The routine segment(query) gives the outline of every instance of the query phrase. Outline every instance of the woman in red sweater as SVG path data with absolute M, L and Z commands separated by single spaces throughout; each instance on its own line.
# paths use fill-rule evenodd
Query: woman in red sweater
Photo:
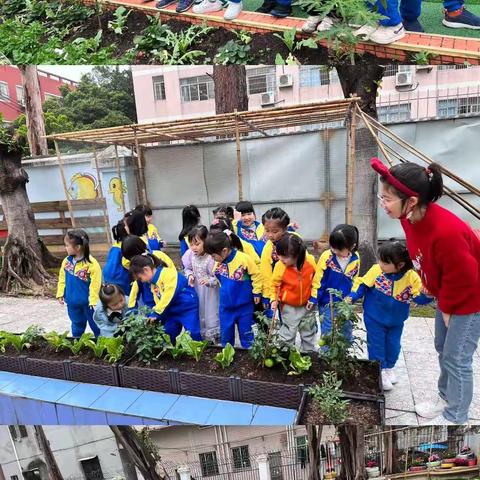
M 372 158 L 371 165 L 381 176 L 380 204 L 390 218 L 399 219 L 405 232 L 409 253 L 427 291 L 437 299 L 437 311 L 435 323 L 435 347 L 438 353 L 440 368 L 440 377 L 438 383 L 438 395 L 431 401 L 415 405 L 418 415 L 432 420 L 427 424 L 462 424 L 468 421 L 468 411 L 473 397 L 473 380 L 472 359 L 480 338 L 480 239 L 470 226 L 451 212 L 436 203 L 443 193 L 443 181 L 440 165 L 433 163 L 427 168 L 411 162 L 396 165 L 389 169 L 378 159 Z

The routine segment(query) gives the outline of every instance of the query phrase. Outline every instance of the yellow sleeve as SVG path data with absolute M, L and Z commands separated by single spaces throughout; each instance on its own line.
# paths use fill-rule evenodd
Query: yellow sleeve
M 316 269 L 316 264 L 315 259 L 313 255 L 307 251 L 306 254 L 306 261 L 309 263 Z
M 121 262 L 123 267 L 127 270 L 129 270 L 130 266 L 130 260 L 129 260 L 122 256 L 122 258 Z
M 161 251 L 157 250 L 151 253 L 154 255 L 165 263 L 167 266 L 176 270 L 176 267 L 172 259 L 165 253 Z
M 283 276 L 286 268 L 284 264 L 280 261 L 278 261 L 275 266 L 273 271 L 272 276 L 270 287 L 269 298 L 270 302 L 277 300 L 277 294 L 278 290 L 281 285 Z
M 91 261 L 89 265 L 90 282 L 89 293 L 89 306 L 95 307 L 99 300 L 99 294 L 101 286 L 102 280 L 102 271 L 100 266 L 97 260 L 91 257 Z
M 161 291 L 161 296 L 159 300 L 156 295 L 154 295 L 155 305 L 153 309 L 157 314 L 161 315 L 165 310 L 168 306 L 172 300 L 177 286 L 178 278 L 178 274 L 175 268 L 165 267 L 167 268 L 162 268 L 157 284 Z
M 411 283 L 412 287 L 412 293 L 414 297 L 415 297 L 425 292 L 424 291 L 422 284 L 421 279 L 417 272 L 413 271 L 415 270 L 410 270 L 409 273 L 410 278 L 409 279 Z
M 312 283 L 311 298 L 316 299 L 318 296 L 318 291 L 321 285 L 322 279 L 327 268 L 327 261 L 331 254 L 330 248 L 321 254 L 321 255 L 316 266 L 316 272 Z
M 128 298 L 128 308 L 134 308 L 136 304 L 139 291 L 138 283 L 139 282 L 135 281 L 132 284 L 132 286 L 130 294 Z
M 244 253 L 248 255 L 254 262 L 257 266 L 260 266 L 260 258 L 256 252 L 255 249 L 252 244 L 248 242 L 241 239 L 241 241 L 244 251 Z
M 256 235 L 258 240 L 262 240 L 261 239 L 264 235 L 265 229 L 264 231 L 264 226 L 261 222 L 257 227 L 256 231 Z
M 263 287 L 263 298 L 269 298 L 270 286 L 272 275 L 272 262 L 271 258 L 272 250 L 272 242 L 268 241 L 265 246 L 262 252 L 260 264 L 260 270 L 262 275 Z
M 245 254 L 244 256 L 248 272 L 251 278 L 252 282 L 253 289 L 252 290 L 254 295 L 262 295 L 262 275 L 260 270 L 251 257 Z
M 59 272 L 59 275 L 57 289 L 56 298 L 60 298 L 64 296 L 65 286 L 65 265 L 67 261 L 66 257 L 62 262 Z
M 357 291 L 361 284 L 363 284 L 368 287 L 374 286 L 377 277 L 382 274 L 382 270 L 378 264 L 374 264 L 368 271 L 364 276 L 356 276 L 352 288 L 352 292 L 357 292 Z

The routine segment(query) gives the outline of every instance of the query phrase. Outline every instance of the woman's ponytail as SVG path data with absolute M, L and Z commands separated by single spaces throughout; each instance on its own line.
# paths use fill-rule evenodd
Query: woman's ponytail
M 426 170 L 428 177 L 429 175 L 430 185 L 428 200 L 431 202 L 436 202 L 443 194 L 443 180 L 441 168 L 439 164 L 432 162 Z

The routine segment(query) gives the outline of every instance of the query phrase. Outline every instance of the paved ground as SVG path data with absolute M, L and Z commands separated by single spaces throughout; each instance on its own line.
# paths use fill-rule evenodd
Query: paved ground
M 434 319 L 413 317 L 407 321 L 402 340 L 402 351 L 397 367 L 397 374 L 399 382 L 392 391 L 386 393 L 387 423 L 397 425 L 418 425 L 424 421 L 414 413 L 414 402 L 424 401 L 434 395 L 439 372 L 436 353 L 434 349 L 433 335 Z M 66 313 L 66 308 L 54 300 L 25 298 L 4 297 L 0 296 L 0 329 L 18 332 L 24 331 L 30 324 L 41 324 L 48 330 L 54 330 L 61 332 L 70 329 L 70 323 Z M 474 398 L 470 411 L 470 415 L 473 423 L 480 424 L 480 352 L 476 351 L 474 359 L 475 385 Z

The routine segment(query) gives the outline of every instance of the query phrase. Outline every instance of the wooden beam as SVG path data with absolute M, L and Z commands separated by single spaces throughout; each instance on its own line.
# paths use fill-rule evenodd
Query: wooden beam
M 236 139 L 236 148 L 237 170 L 238 192 L 239 201 L 243 201 L 243 177 L 241 159 L 240 137 L 238 116 L 235 117 L 236 123 L 236 131 L 235 135 Z M 237 113 L 237 110 L 234 111 Z
M 61 155 L 60 149 L 57 141 L 55 139 L 54 143 L 61 174 L 62 182 L 67 203 L 73 229 L 77 227 L 76 226 L 71 200 L 68 193 L 68 189 L 66 179 L 64 171 L 63 162 Z
M 98 186 L 101 198 L 105 198 L 103 191 L 101 176 L 98 159 L 97 151 L 95 143 L 93 145 L 93 152 L 98 181 Z M 105 231 L 110 244 L 112 240 L 111 235 L 108 214 L 106 206 L 106 201 L 102 209 L 104 219 L 104 223 Z
M 118 152 L 118 145 L 116 144 L 114 145 L 115 151 L 115 160 L 117 172 L 117 175 L 119 179 L 120 183 L 121 197 L 122 205 L 122 209 L 124 216 L 126 212 L 125 201 L 125 200 L 123 188 L 123 182 L 121 172 L 120 162 Z M 125 166 L 125 162 L 124 160 L 124 164 Z

